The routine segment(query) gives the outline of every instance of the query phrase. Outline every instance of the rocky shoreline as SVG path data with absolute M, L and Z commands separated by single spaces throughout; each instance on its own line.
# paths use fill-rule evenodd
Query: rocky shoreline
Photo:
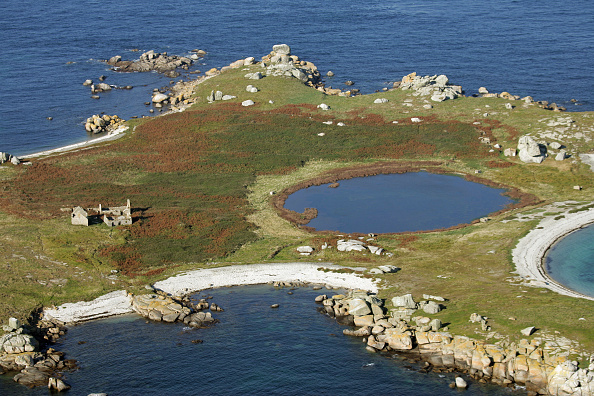
M 551 343 L 538 337 L 522 338 L 518 343 L 498 342 L 493 344 L 463 336 L 453 335 L 443 328 L 440 319 L 423 316 L 437 313 L 444 308 L 445 299 L 438 296 L 424 295 L 425 300 L 417 303 L 410 294 L 392 298 L 394 307 L 388 315 L 384 300 L 364 291 L 352 291 L 347 295 L 321 295 L 316 298 L 316 303 L 321 304 L 319 311 L 335 318 L 342 324 L 356 326 L 342 331 L 345 335 L 363 338 L 370 352 L 398 353 L 425 363 L 424 371 L 449 372 L 455 371 L 484 384 L 489 382 L 508 387 L 525 386 L 529 395 L 594 395 L 594 356 L 590 356 L 588 368 L 579 368 L 578 362 L 568 360 L 568 353 L 551 354 Z M 479 323 L 484 330 L 488 328 L 487 318 L 473 312 L 469 321 Z M 467 388 L 467 381 L 459 376 L 451 387 Z M 524 336 L 531 336 L 535 330 L 532 326 L 521 331 Z
M 62 379 L 62 373 L 76 368 L 76 360 L 63 360 L 64 354 L 47 347 L 67 331 L 67 326 L 90 320 L 121 314 L 136 313 L 152 321 L 159 322 L 183 322 L 187 327 L 199 328 L 211 326 L 218 322 L 211 313 L 224 311 L 217 304 L 204 299 L 197 301 L 190 301 L 189 294 L 202 290 L 220 287 L 271 283 L 276 287 L 293 286 L 302 286 L 311 284 L 322 285 L 329 289 L 338 288 L 360 289 L 365 288 L 377 292 L 377 288 L 371 279 L 360 278 L 353 274 L 327 272 L 322 269 L 340 269 L 341 267 L 325 263 L 284 263 L 282 264 L 263 264 L 223 267 L 193 271 L 147 286 L 147 294 L 132 295 L 123 290 L 109 293 L 89 302 L 67 303 L 58 307 L 46 308 L 41 313 L 36 327 L 23 326 L 14 318 L 10 320 L 10 325 L 5 327 L 6 334 L 0 338 L 0 371 L 19 371 L 14 377 L 15 381 L 28 387 L 45 386 L 57 391 L 62 391 L 71 388 Z M 279 308 L 276 304 L 270 308 Z
M 212 288 L 231 286 L 269 283 L 277 287 L 297 287 L 309 285 L 317 289 L 344 288 L 351 291 L 346 295 L 321 295 L 316 298 L 322 312 L 336 318 L 342 324 L 357 327 L 343 330 L 344 335 L 363 337 L 369 351 L 387 353 L 399 353 L 424 363 L 423 371 L 450 372 L 455 371 L 480 382 L 491 382 L 504 386 L 525 386 L 529 394 L 572 395 L 594 395 L 594 362 L 587 368 L 579 368 L 576 362 L 570 361 L 564 348 L 552 350 L 553 341 L 535 337 L 515 343 L 499 342 L 492 344 L 467 337 L 452 335 L 439 319 L 430 317 L 446 308 L 447 300 L 439 296 L 423 295 L 423 300 L 417 303 L 411 294 L 395 297 L 391 301 L 392 309 L 388 310 L 384 300 L 377 297 L 377 287 L 373 280 L 350 273 L 332 272 L 342 268 L 329 264 L 307 263 L 246 265 L 212 268 L 192 271 L 155 283 L 146 294 L 133 295 L 123 291 L 113 292 L 91 301 L 68 304 L 43 310 L 37 331 L 24 330 L 13 322 L 8 336 L 3 336 L 0 346 L 3 352 L 0 362 L 4 371 L 20 370 L 14 380 L 28 386 L 50 385 L 54 390 L 66 390 L 68 386 L 61 378 L 61 372 L 77 368 L 74 360 L 64 360 L 64 355 L 50 348 L 41 353 L 40 345 L 47 345 L 65 333 L 68 325 L 103 317 L 134 312 L 152 321 L 181 322 L 190 327 L 197 328 L 214 325 L 217 321 L 210 312 L 221 312 L 222 308 L 206 300 L 192 301 L 188 297 L 190 293 Z M 487 318 L 473 312 L 469 319 L 486 331 L 490 331 Z M 467 381 L 460 377 L 453 386 L 466 387 Z M 524 334 L 529 337 L 536 329 L 527 327 Z M 16 336 L 27 331 L 30 335 Z

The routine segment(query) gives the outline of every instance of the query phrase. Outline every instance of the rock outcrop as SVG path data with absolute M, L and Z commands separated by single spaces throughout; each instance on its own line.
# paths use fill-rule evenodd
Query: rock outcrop
M 175 55 L 169 56 L 166 52 L 162 53 L 157 53 L 152 50 L 142 54 L 138 60 L 130 61 L 124 61 L 121 56 L 117 55 L 104 62 L 113 67 L 113 70 L 120 72 L 144 72 L 155 71 L 166 74 L 169 77 L 175 77 L 179 76 L 179 72 L 176 71 L 177 68 L 188 70 L 193 61 L 189 58 Z
M 272 52 L 262 58 L 262 64 L 266 69 L 266 76 L 281 76 L 291 78 L 295 78 L 306 84 L 313 86 L 319 83 L 321 79 L 320 74 L 316 67 L 313 63 L 301 60 L 296 56 L 291 54 L 291 50 L 289 46 L 285 44 L 279 44 L 273 46 Z
M 535 337 L 531 340 L 523 339 L 516 344 L 491 344 L 463 336 L 455 336 L 441 328 L 441 320 L 419 316 L 412 318 L 412 324 L 397 315 L 403 310 L 414 310 L 419 307 L 442 307 L 433 301 L 427 301 L 417 304 L 410 294 L 392 298 L 395 309 L 387 316 L 381 299 L 360 290 L 347 295 L 318 296 L 315 301 L 322 305 L 320 311 L 338 319 L 343 324 L 353 324 L 359 328 L 345 329 L 343 333 L 349 336 L 366 337 L 367 349 L 371 351 L 393 351 L 426 362 L 426 366 L 438 372 L 455 370 L 464 373 L 481 382 L 490 382 L 504 386 L 524 385 L 529 394 L 594 396 L 594 355 L 590 360 L 590 367 L 580 369 L 576 362 L 569 361 L 566 355 L 550 355 L 545 344 Z M 458 377 L 453 387 L 466 388 L 467 382 Z M 479 322 L 487 321 L 481 315 L 473 314 L 470 321 Z M 432 314 L 438 310 L 430 309 Z
M 121 126 L 126 121 L 115 115 L 94 115 L 86 119 L 85 126 L 85 131 L 95 134 L 106 132 L 110 132 L 116 129 Z
M 143 294 L 141 295 L 131 296 L 132 306 L 135 311 L 142 316 L 154 321 L 172 322 L 182 322 L 191 327 L 203 327 L 211 325 L 218 321 L 212 317 L 211 312 L 200 312 L 209 308 L 209 303 L 205 300 L 201 300 L 193 307 L 189 300 L 174 299 L 174 298 L 160 294 Z M 215 304 L 211 304 L 211 310 L 220 312 L 223 310 Z
M 538 144 L 531 136 L 526 135 L 521 137 L 520 137 L 517 148 L 519 153 L 518 155 L 521 161 L 528 163 L 539 163 L 543 162 L 546 156 L 546 146 Z
M 20 371 L 12 378 L 15 382 L 29 387 L 46 386 L 59 392 L 71 388 L 59 378 L 61 372 L 76 369 L 76 361 L 71 359 L 64 359 L 64 354 L 51 348 L 42 353 L 40 343 L 33 333 L 41 340 L 55 340 L 60 334 L 64 334 L 61 325 L 40 321 L 36 327 L 22 326 L 16 318 L 10 318 L 8 325 L 2 327 L 7 333 L 0 337 L 0 372 L 7 371 Z
M 413 96 L 430 96 L 432 101 L 439 102 L 449 99 L 454 99 L 463 94 L 462 86 L 453 85 L 449 84 L 449 80 L 446 75 L 419 76 L 415 72 L 403 77 L 398 87 L 403 90 L 414 90 Z
M 17 157 L 5 152 L 0 152 L 0 165 L 6 162 L 10 162 L 14 165 L 16 165 L 20 164 L 20 159 Z

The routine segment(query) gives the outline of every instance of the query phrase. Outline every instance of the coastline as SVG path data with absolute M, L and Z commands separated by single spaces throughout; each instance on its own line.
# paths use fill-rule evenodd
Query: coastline
M 29 159 L 59 154 L 93 145 L 98 143 L 116 140 L 124 136 L 124 132 L 130 128 L 127 126 L 122 126 L 104 136 L 97 138 L 56 148 L 30 154 L 19 156 L 20 159 L 30 160 Z
M 350 289 L 361 289 L 373 292 L 378 292 L 376 282 L 368 278 L 362 278 L 350 273 L 325 272 L 317 269 L 321 268 L 333 270 L 345 268 L 331 263 L 274 263 L 270 264 L 257 264 L 237 265 L 189 271 L 155 283 L 153 288 L 178 297 L 205 289 L 244 285 L 265 284 L 271 282 L 303 282 Z M 44 320 L 56 319 L 65 323 L 78 323 L 90 320 L 116 315 L 135 312 L 128 294 L 124 289 L 103 295 L 92 301 L 88 302 L 67 303 L 55 308 L 46 308 L 43 313 Z
M 526 236 L 519 240 L 516 246 L 512 251 L 513 262 L 516 266 L 516 270 L 518 274 L 528 280 L 532 286 L 540 287 L 544 287 L 563 295 L 573 297 L 586 299 L 594 301 L 594 297 L 588 296 L 574 291 L 553 280 L 546 272 L 543 263 L 544 258 L 548 250 L 558 241 L 572 232 L 591 224 L 594 224 L 594 207 L 586 211 L 574 213 L 565 212 L 563 219 L 555 220 L 558 214 L 551 215 L 546 217 L 541 220 L 537 227 L 531 230 Z
M 103 136 L 81 142 L 29 154 L 17 156 L 20 159 L 30 160 L 29 159 L 60 154 L 74 150 L 83 148 L 104 142 L 116 140 L 124 136 L 124 132 L 128 130 L 129 126 L 124 125 Z M 193 92 L 194 88 L 203 82 L 215 76 L 216 75 L 204 75 L 192 80 L 172 86 L 172 92 L 175 96 L 186 91 Z M 182 103 L 174 108 L 171 108 L 161 114 L 158 114 L 152 117 L 157 117 L 167 115 L 173 113 L 185 111 L 194 102 L 190 102 L 186 104 Z

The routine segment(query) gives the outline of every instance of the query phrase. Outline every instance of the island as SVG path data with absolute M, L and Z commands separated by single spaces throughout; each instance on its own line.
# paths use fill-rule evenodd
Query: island
M 0 223 L 3 230 L 0 245 L 0 318 L 6 324 L 0 344 L 0 370 L 26 371 L 51 358 L 70 368 L 50 346 L 69 323 L 125 312 L 143 312 L 153 320 L 197 320 L 182 297 L 199 289 L 235 284 L 308 282 L 350 288 L 350 295 L 317 298 L 325 312 L 357 327 L 344 333 L 365 338 L 370 350 L 413 354 L 439 369 L 447 367 L 469 374 L 478 381 L 525 385 L 531 394 L 594 394 L 594 349 L 594 298 L 574 292 L 548 278 L 541 261 L 550 245 L 567 233 L 594 222 L 594 118 L 591 112 L 564 112 L 558 106 L 505 92 L 468 95 L 445 76 L 404 76 L 389 89 L 363 96 L 350 86 L 340 89 L 325 86 L 317 66 L 292 54 L 288 45 L 278 45 L 259 60 L 250 57 L 208 72 L 204 77 L 172 86 L 166 98 L 158 97 L 170 109 L 161 116 L 127 121 L 109 136 L 88 144 L 13 159 L 3 153 L 0 175 Z M 300 225 L 312 214 L 283 213 L 282 197 L 305 186 L 341 180 L 337 175 L 348 177 L 428 169 L 438 173 L 464 175 L 467 179 L 512 190 L 520 203 L 459 227 L 411 233 L 371 234 L 318 233 Z M 112 227 L 100 221 L 83 226 L 72 224 L 73 208 L 79 213 L 102 213 L 101 206 L 116 206 L 127 200 L 131 224 Z M 67 389 L 60 379 L 48 376 L 42 379 L 54 389 Z M 178 307 L 151 314 L 146 309 L 167 305 Z

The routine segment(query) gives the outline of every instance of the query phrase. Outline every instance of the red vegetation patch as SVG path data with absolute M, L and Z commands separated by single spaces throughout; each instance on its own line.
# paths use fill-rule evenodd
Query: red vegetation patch
M 122 246 L 109 246 L 104 248 L 99 251 L 100 256 L 109 258 L 116 268 L 121 271 L 124 275 L 133 277 L 138 275 L 138 271 L 142 268 L 141 255 L 135 248 L 129 245 Z
M 488 161 L 486 164 L 487 167 L 492 168 L 506 168 L 514 166 L 515 164 L 511 162 L 501 161 L 495 161 L 491 160 L 493 161 Z
M 412 249 L 409 245 L 416 241 L 420 238 L 418 235 L 412 234 L 410 235 L 405 235 L 398 238 L 399 248 L 407 248 L 412 250 Z

